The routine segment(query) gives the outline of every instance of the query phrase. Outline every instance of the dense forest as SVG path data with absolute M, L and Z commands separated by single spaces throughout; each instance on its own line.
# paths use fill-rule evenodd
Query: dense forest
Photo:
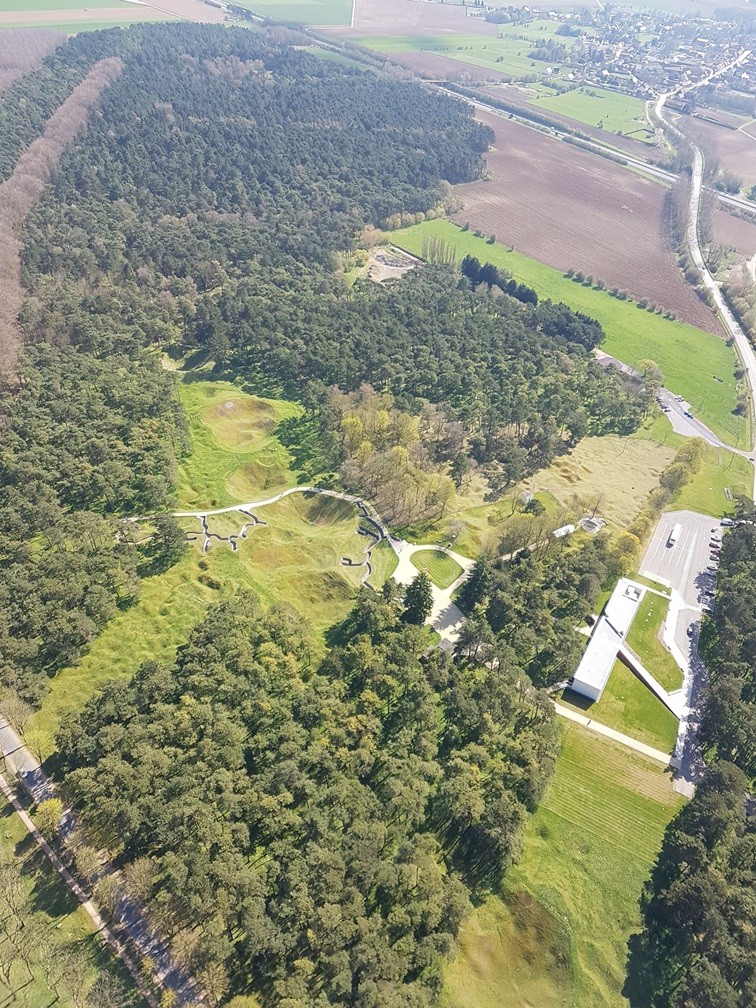
M 71 40 L 8 90 L 0 102 L 7 165 L 96 61 L 116 54 L 123 70 L 103 92 L 85 133 L 66 151 L 46 193 L 25 223 L 22 274 L 26 295 L 20 318 L 25 344 L 18 377 L 4 383 L 0 405 L 4 463 L 0 480 L 0 550 L 5 571 L 1 628 L 3 682 L 34 703 L 59 665 L 73 660 L 115 610 L 135 599 L 144 561 L 116 530 L 116 518 L 168 508 L 177 457 L 189 447 L 171 384 L 154 351 L 171 343 L 199 349 L 272 394 L 286 390 L 321 415 L 326 463 L 358 488 L 368 478 L 337 444 L 330 387 L 348 393 L 369 382 L 422 430 L 405 477 L 430 487 L 421 513 L 437 513 L 443 489 L 470 465 L 480 466 L 498 491 L 592 432 L 633 429 L 642 405 L 591 361 L 601 327 L 559 305 L 492 292 L 443 266 L 427 267 L 385 287 L 363 280 L 349 288 L 334 268 L 364 229 L 398 213 L 429 214 L 444 203 L 444 184 L 477 177 L 490 135 L 461 103 L 413 86 L 333 65 L 287 45 L 287 33 L 166 24 L 86 33 Z M 443 417 L 457 438 L 458 452 L 427 438 L 429 416 Z M 403 504 L 393 517 L 398 523 L 414 516 Z M 70 564 L 71 576 L 61 582 L 60 564 Z
M 756 775 L 756 608 L 754 602 L 756 586 L 756 508 L 749 502 L 741 501 L 737 517 L 738 523 L 724 536 L 721 550 L 715 612 L 707 621 L 702 643 L 702 648 L 711 681 L 702 718 L 702 742 L 710 757 L 725 760 L 739 766 L 753 785 Z
M 625 992 L 634 1008 L 751 1008 L 756 1002 L 756 939 L 754 935 L 756 876 L 756 819 L 747 813 L 745 799 L 747 781 L 743 773 L 730 763 L 720 762 L 707 772 L 693 799 L 679 812 L 666 831 L 662 850 L 641 902 L 645 928 L 641 936 L 632 939 L 628 982 Z
M 310 669 L 297 615 L 283 608 L 266 612 L 248 595 L 211 611 L 170 668 L 147 663 L 131 683 L 113 683 L 65 725 L 59 739 L 69 786 L 99 836 L 128 865 L 141 864 L 142 892 L 155 919 L 170 931 L 187 964 L 216 995 L 232 989 L 256 989 L 266 1004 L 298 1008 L 341 1005 L 368 1008 L 421 1008 L 434 1003 L 441 986 L 441 966 L 474 895 L 495 883 L 516 854 L 526 811 L 534 808 L 552 768 L 558 735 L 549 701 L 529 685 L 511 650 L 487 667 L 428 648 L 424 631 L 402 620 L 401 598 L 390 582 L 382 596 L 365 589 L 322 666 Z

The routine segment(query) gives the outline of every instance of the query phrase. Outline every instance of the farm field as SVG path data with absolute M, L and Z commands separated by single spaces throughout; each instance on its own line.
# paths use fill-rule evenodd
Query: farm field
M 139 602 L 115 616 L 77 664 L 61 671 L 51 682 L 49 692 L 26 732 L 31 746 L 42 758 L 52 754 L 57 727 L 69 712 L 79 709 L 99 686 L 113 676 L 130 677 L 146 659 L 168 662 L 210 605 L 223 600 L 229 592 L 253 589 L 267 605 L 285 602 L 294 608 L 298 621 L 309 620 L 314 661 L 323 650 L 323 631 L 346 616 L 352 604 L 364 570 L 341 566 L 341 557 L 363 558 L 366 540 L 356 534 L 358 517 L 353 505 L 333 499 L 301 494 L 292 496 L 259 511 L 258 516 L 269 524 L 253 529 L 234 553 L 226 543 L 215 542 L 205 556 L 198 540 L 169 571 L 143 579 Z M 182 465 L 178 499 L 184 508 L 210 507 L 212 493 L 228 495 L 236 485 L 246 492 L 239 498 L 272 496 L 264 485 L 296 484 L 296 473 L 288 466 L 288 454 L 270 429 L 261 421 L 271 411 L 270 401 L 244 395 L 232 384 L 198 381 L 182 386 L 194 448 L 192 458 Z M 397 557 L 387 546 L 375 551 L 373 582 L 378 587 L 393 572 Z M 220 535 L 238 533 L 245 518 L 235 513 L 208 518 L 210 531 Z M 298 411 L 292 403 L 279 403 L 278 420 Z M 228 402 L 232 390 L 236 408 L 218 413 L 218 406 Z M 199 520 L 181 520 L 187 531 L 199 531 Z M 203 496 L 200 479 L 207 478 L 207 490 Z
M 465 34 L 368 36 L 354 41 L 383 53 L 403 56 L 407 54 L 430 54 L 473 67 L 495 72 L 497 76 L 514 79 L 545 73 L 550 64 L 532 58 L 529 54 L 537 46 L 551 39 L 570 46 L 570 40 L 556 36 L 556 23 L 548 21 L 537 21 L 525 26 L 499 26 L 500 37 Z M 400 59 L 408 65 L 416 65 L 413 60 Z M 463 68 L 451 66 L 452 73 Z
M 600 700 L 593 702 L 570 690 L 565 690 L 559 699 L 562 704 L 663 752 L 672 753 L 678 732 L 678 721 L 652 692 L 621 662 L 617 660 Z
M 568 128 L 578 130 L 613 148 L 636 157 L 652 161 L 658 160 L 660 153 L 659 149 L 638 138 L 632 138 L 623 134 L 609 133 L 552 107 L 548 111 L 549 118 L 563 124 Z M 493 99 L 498 99 L 519 107 L 525 111 L 536 108 L 539 95 L 554 95 L 553 91 L 548 89 L 546 85 L 536 84 L 508 84 L 500 83 L 489 85 L 482 89 L 484 95 Z M 543 115 L 545 110 L 541 107 L 540 111 Z
M 261 15 L 285 22 L 319 26 L 350 25 L 352 16 L 353 0 L 294 0 L 290 2 L 275 0 L 234 0 L 236 6 L 243 7 Z
M 563 272 L 571 267 L 603 281 L 607 287 L 627 291 L 635 300 L 646 298 L 690 324 L 719 333 L 718 320 L 684 280 L 666 240 L 665 188 L 637 173 L 499 115 L 479 112 L 477 118 L 495 130 L 495 148 L 486 155 L 488 179 L 456 186 L 454 192 L 464 205 L 453 220 L 495 234 L 500 241 Z
M 579 122 L 595 127 L 599 127 L 609 133 L 621 133 L 643 142 L 653 138 L 653 134 L 649 132 L 645 125 L 645 105 L 642 100 L 589 85 L 561 94 L 548 93 L 532 102 L 534 106 L 556 112 Z
M 713 216 L 714 237 L 716 241 L 733 247 L 744 256 L 749 258 L 756 255 L 756 223 L 748 220 L 736 217 L 722 210 L 715 210 Z M 756 161 L 756 143 L 755 141 L 753 157 Z
M 683 678 L 681 670 L 661 640 L 660 636 L 668 611 L 668 601 L 656 594 L 648 591 L 641 602 L 627 638 L 627 643 L 639 656 L 645 666 L 663 687 L 669 691 L 673 691 L 682 687 Z
M 10 962 L 11 989 L 0 980 L 0 997 L 4 1005 L 22 1005 L 26 1008 L 49 1008 L 53 1003 L 60 1008 L 72 1008 L 82 1004 L 82 994 L 90 991 L 99 974 L 106 972 L 123 979 L 125 990 L 132 991 L 133 985 L 96 936 L 92 922 L 56 874 L 4 797 L 0 795 L 0 865 L 13 865 L 22 884 L 14 896 L 9 882 L 4 882 L 4 892 L 8 893 L 23 919 L 22 945 L 31 951 L 32 980 L 20 961 Z M 3 902 L 4 925 L 13 926 Z M 144 1002 L 136 997 L 129 1005 L 144 1008 Z M 4 944 L 0 955 L 8 954 L 9 946 Z M 53 987 L 53 977 L 61 977 Z M 47 970 L 53 974 L 48 983 Z
M 579 726 L 567 723 L 553 781 L 526 828 L 521 861 L 507 874 L 505 898 L 489 897 L 461 930 L 459 955 L 447 970 L 443 1008 L 628 1008 L 622 993 L 628 938 L 639 927 L 638 899 L 658 853 L 665 827 L 683 801 L 672 791 L 668 775 L 659 764 L 592 734 Z
M 694 116 L 692 117 L 683 117 L 683 122 L 698 134 L 703 136 L 715 149 L 723 167 L 731 171 L 742 180 L 746 189 L 756 183 L 756 121 L 744 130 L 731 129 Z
M 434 585 L 442 589 L 450 587 L 461 575 L 463 571 L 459 564 L 452 558 L 441 551 L 429 549 L 416 552 L 411 559 L 414 566 L 419 570 L 427 573 Z
M 733 413 L 737 403 L 734 351 L 720 338 L 688 325 L 640 310 L 635 303 L 612 298 L 607 292 L 584 286 L 564 277 L 559 271 L 518 251 L 510 251 L 500 244 L 491 244 L 445 220 L 434 220 L 392 233 L 391 241 L 415 254 L 421 255 L 424 235 L 436 236 L 454 244 L 460 260 L 468 253 L 507 270 L 518 280 L 534 288 L 540 296 L 564 303 L 597 319 L 607 334 L 601 349 L 631 365 L 645 358 L 654 359 L 662 369 L 667 387 L 694 404 L 702 404 L 697 415 L 726 441 L 733 443 L 740 437 L 743 444 L 748 431 L 747 421 Z M 697 367 L 691 368 L 691 361 L 696 361 Z
M 375 36 L 388 35 L 404 35 L 415 32 L 431 34 L 438 31 L 453 31 L 470 35 L 498 35 L 498 27 L 481 18 L 467 17 L 464 6 L 431 2 L 419 2 L 415 0 L 355 0 L 352 28 L 332 28 L 340 36 L 355 40 L 363 35 Z
M 0 0 L 0 28 L 54 28 L 70 34 L 86 30 L 95 30 L 106 27 L 122 26 L 137 22 L 152 21 L 169 21 L 175 18 L 197 22 L 218 23 L 224 21 L 224 11 L 197 0 L 160 0 L 159 8 L 146 3 L 128 3 L 123 0 L 98 0 L 92 5 L 78 6 L 70 0 Z

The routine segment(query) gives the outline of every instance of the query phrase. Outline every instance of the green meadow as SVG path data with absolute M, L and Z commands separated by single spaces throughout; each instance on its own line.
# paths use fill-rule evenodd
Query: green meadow
M 460 260 L 468 254 L 508 270 L 515 279 L 532 287 L 541 297 L 564 303 L 598 320 L 607 334 L 601 349 L 631 366 L 648 357 L 657 362 L 663 373 L 666 387 L 693 404 L 697 416 L 727 442 L 745 444 L 749 436 L 748 419 L 734 414 L 737 404 L 736 353 L 720 338 L 681 322 L 670 320 L 639 308 L 635 302 L 618 300 L 606 292 L 574 282 L 556 270 L 518 252 L 476 236 L 445 220 L 434 220 L 390 233 L 391 241 L 416 255 L 422 255 L 424 236 L 439 237 L 453 246 Z
M 347 25 L 351 24 L 353 5 L 352 0 L 290 0 L 282 2 L 278 0 L 235 0 L 236 5 L 263 16 L 286 22 L 308 25 Z
M 420 571 L 427 573 L 434 585 L 442 589 L 448 588 L 462 575 L 463 571 L 459 564 L 451 557 L 439 550 L 428 549 L 416 552 L 411 559 L 414 566 Z
M 522 858 L 508 873 L 502 896 L 490 896 L 463 927 L 458 955 L 447 971 L 442 1008 L 628 1008 L 623 993 L 628 938 L 640 927 L 638 901 L 659 850 L 664 829 L 683 800 L 671 790 L 669 776 L 662 766 L 574 724 L 565 722 L 563 743 L 553 780 L 525 831 Z

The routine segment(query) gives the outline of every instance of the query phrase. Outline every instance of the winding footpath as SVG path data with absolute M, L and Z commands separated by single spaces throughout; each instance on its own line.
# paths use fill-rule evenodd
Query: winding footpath
M 213 540 L 227 543 L 234 553 L 238 548 L 239 540 L 247 538 L 249 530 L 268 523 L 258 518 L 255 512 L 295 494 L 321 495 L 344 501 L 354 505 L 361 519 L 368 527 L 360 526 L 356 532 L 371 541 L 361 562 L 342 556 L 342 566 L 365 568 L 362 583 L 367 584 L 372 571 L 372 550 L 382 541 L 386 541 L 398 557 L 398 564 L 393 576 L 398 583 L 407 585 L 420 573 L 411 560 L 416 552 L 431 550 L 444 553 L 460 566 L 462 573 L 448 588 L 442 589 L 432 584 L 433 604 L 429 621 L 441 638 L 441 647 L 446 650 L 453 650 L 465 617 L 452 600 L 454 594 L 469 574 L 475 562 L 445 547 L 433 545 L 416 545 L 393 537 L 386 525 L 373 507 L 358 496 L 344 492 L 316 486 L 292 487 L 268 498 L 209 510 L 172 512 L 175 518 L 195 518 L 200 521 L 203 539 L 203 552 L 207 552 Z M 247 519 L 241 524 L 239 533 L 224 536 L 211 532 L 208 525 L 209 517 L 237 513 Z M 199 537 L 190 532 L 192 538 Z

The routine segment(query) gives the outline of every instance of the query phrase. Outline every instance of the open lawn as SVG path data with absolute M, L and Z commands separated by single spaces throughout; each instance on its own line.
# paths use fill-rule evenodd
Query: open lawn
M 673 691 L 681 688 L 683 681 L 682 672 L 661 639 L 661 635 L 668 611 L 668 600 L 648 591 L 641 602 L 627 637 L 627 643 L 638 655 L 647 669 L 666 690 Z
M 449 588 L 464 572 L 457 562 L 442 551 L 429 549 L 414 553 L 411 559 L 412 564 L 419 570 L 427 573 L 434 585 L 442 589 Z
M 737 364 L 734 352 L 722 339 L 686 324 L 644 311 L 631 301 L 621 301 L 610 296 L 608 292 L 586 287 L 565 277 L 557 270 L 520 253 L 478 237 L 445 220 L 434 220 L 391 233 L 391 241 L 416 255 L 421 255 L 424 235 L 439 237 L 453 245 L 460 261 L 468 253 L 507 270 L 517 279 L 534 288 L 541 297 L 562 302 L 597 319 L 607 334 L 601 349 L 632 366 L 645 358 L 655 359 L 663 372 L 666 386 L 692 403 L 702 405 L 696 414 L 724 440 L 734 444 L 739 436 L 745 444 L 748 427 L 747 420 L 735 415 L 737 392 L 734 374 Z
M 564 691 L 560 702 L 584 713 L 591 718 L 664 752 L 673 752 L 678 730 L 678 721 L 646 686 L 623 664 L 617 659 L 600 701 L 594 702 L 569 690 Z
M 11 988 L 0 981 L 0 999 L 3 1005 L 17 1005 L 26 1008 L 72 1008 L 82 1004 L 82 994 L 90 990 L 98 975 L 106 971 L 123 981 L 128 991 L 133 989 L 129 976 L 96 936 L 90 919 L 56 874 L 4 797 L 0 795 L 0 864 L 12 866 L 22 885 L 14 898 L 25 925 L 19 936 L 23 948 L 29 950 L 32 980 L 19 958 L 15 956 L 10 967 Z M 9 943 L 0 940 L 0 957 L 12 953 Z M 11 926 L 11 918 L 3 904 L 4 925 Z M 4 881 L 3 892 L 13 894 L 13 888 Z M 144 1008 L 144 1003 L 138 998 L 133 1004 Z M 56 988 L 52 986 L 53 976 L 59 976 Z
M 507 875 L 505 898 L 489 897 L 461 930 L 459 955 L 447 970 L 443 1008 L 628 1008 L 620 992 L 624 983 L 627 939 L 639 926 L 638 899 L 658 852 L 664 829 L 682 801 L 671 789 L 668 775 L 658 764 L 568 722 L 553 781 L 526 829 L 521 860 Z
M 753 489 L 754 475 L 753 465 L 745 458 L 717 448 L 707 446 L 701 468 L 675 499 L 675 508 L 692 510 L 697 512 L 719 517 L 734 513 L 736 502 L 726 496 L 725 489 L 729 490 L 733 498 L 737 495 L 750 497 Z
M 353 0 L 290 0 L 282 2 L 278 0 L 234 0 L 235 5 L 252 11 L 258 14 L 281 21 L 306 25 L 333 26 L 349 25 L 352 18 Z

